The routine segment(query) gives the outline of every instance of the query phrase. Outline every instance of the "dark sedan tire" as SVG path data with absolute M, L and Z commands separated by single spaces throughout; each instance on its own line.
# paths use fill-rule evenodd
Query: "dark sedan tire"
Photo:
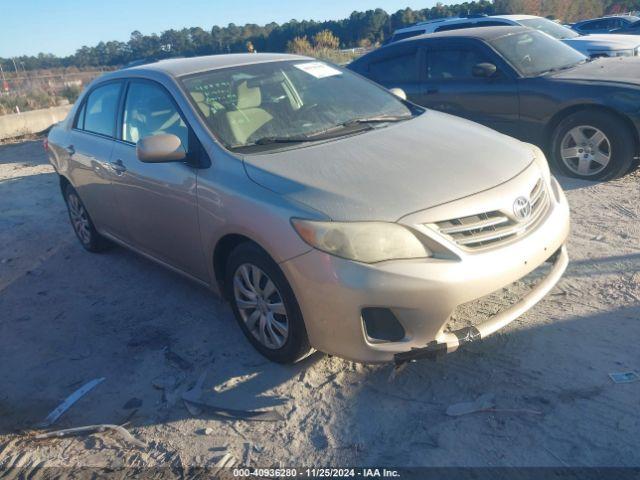
M 75 233 L 82 246 L 89 252 L 97 253 L 108 249 L 114 245 L 107 239 L 99 234 L 95 228 L 94 224 L 87 210 L 75 189 L 68 183 L 64 189 L 64 196 L 67 207 L 70 220 Z
M 243 332 L 255 349 L 271 361 L 287 364 L 296 362 L 307 356 L 311 351 L 302 314 L 292 289 L 278 265 L 265 251 L 255 244 L 247 242 L 236 247 L 229 256 L 226 266 L 224 283 L 235 317 Z
M 636 151 L 636 143 L 635 138 L 631 130 L 623 120 L 614 114 L 595 110 L 583 110 L 567 116 L 558 125 L 553 133 L 549 160 L 555 170 L 565 175 L 586 180 L 608 180 L 624 175 L 629 169 L 633 162 Z

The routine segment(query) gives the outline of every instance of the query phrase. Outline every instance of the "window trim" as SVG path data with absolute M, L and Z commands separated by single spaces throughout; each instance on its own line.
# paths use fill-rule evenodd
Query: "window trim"
M 117 133 L 118 112 L 124 89 L 124 80 L 117 78 L 103 81 L 91 87 L 84 95 L 81 103 L 75 113 L 72 125 L 72 130 L 90 135 L 98 136 L 98 137 L 112 140 L 116 140 L 115 133 Z M 118 99 L 116 103 L 114 130 L 111 135 L 102 134 L 102 133 L 85 130 L 84 125 L 86 118 L 86 104 L 91 95 L 99 88 L 112 84 L 116 84 L 120 83 L 120 90 L 118 95 Z M 82 128 L 78 128 L 78 121 L 81 114 L 82 114 Z

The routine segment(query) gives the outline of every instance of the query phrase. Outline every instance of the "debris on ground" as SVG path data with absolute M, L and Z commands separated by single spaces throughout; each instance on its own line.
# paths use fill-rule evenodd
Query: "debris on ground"
M 202 402 L 195 402 L 185 399 L 183 395 L 183 400 L 187 408 L 192 415 L 199 415 L 205 413 L 222 420 L 234 420 L 255 421 L 272 422 L 284 420 L 284 417 L 278 412 L 274 410 L 241 410 L 228 408 Z M 200 412 L 196 414 L 192 412 Z
M 109 424 L 101 424 L 65 429 L 34 435 L 35 440 L 41 440 L 55 438 L 61 438 L 110 431 L 116 432 L 122 439 L 131 444 L 142 448 L 146 448 L 145 443 L 135 438 L 122 426 Z
M 81 398 L 94 388 L 105 380 L 104 376 L 90 381 L 75 391 L 68 397 L 46 417 L 44 421 L 37 426 L 44 428 L 51 426 L 72 406 Z
M 272 410 L 244 410 L 228 408 L 215 405 L 202 401 L 203 386 L 208 372 L 204 371 L 199 377 L 197 381 L 193 387 L 182 394 L 182 399 L 185 406 L 191 415 L 199 417 L 203 412 L 223 420 L 234 420 L 261 421 L 270 422 L 283 420 L 285 418 L 279 413 Z
M 477 412 L 493 408 L 495 405 L 495 396 L 490 393 L 479 396 L 474 402 L 463 402 L 452 405 L 447 408 L 446 414 L 450 416 L 459 416 Z
M 206 379 L 207 371 L 205 370 L 199 377 L 197 381 L 193 387 L 182 394 L 182 398 L 185 406 L 191 415 L 196 416 L 201 414 L 201 411 L 195 404 L 201 399 L 203 386 Z
M 189 361 L 184 358 L 171 350 L 169 347 L 164 347 L 164 353 L 165 359 L 171 364 L 180 369 L 187 371 L 192 370 L 193 364 Z
M 542 415 L 543 412 L 532 409 L 524 409 L 520 408 L 516 409 L 494 408 L 495 403 L 493 394 L 490 393 L 482 395 L 472 402 L 464 402 L 452 405 L 446 411 L 447 415 L 452 416 L 459 416 L 479 412 L 510 413 L 521 413 L 537 415 Z
M 252 446 L 250 442 L 245 442 L 244 445 L 244 449 L 242 462 L 242 466 L 245 467 L 249 467 L 251 463 L 251 458 Z
M 627 372 L 619 372 L 609 373 L 609 377 L 611 378 L 614 383 L 631 383 L 640 380 L 640 376 L 634 371 Z

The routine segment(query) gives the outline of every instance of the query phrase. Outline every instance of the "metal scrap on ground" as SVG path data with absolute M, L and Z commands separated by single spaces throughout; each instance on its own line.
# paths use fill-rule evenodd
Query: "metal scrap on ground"
M 142 448 L 146 448 L 146 444 L 132 436 L 124 427 L 118 425 L 106 424 L 102 424 L 100 425 L 92 425 L 55 431 L 39 434 L 34 437 L 37 440 L 41 440 L 53 438 L 60 438 L 88 434 L 110 430 L 116 432 L 124 440 L 129 443 Z
M 635 372 L 631 371 L 629 372 L 618 372 L 610 373 L 609 376 L 614 383 L 631 383 L 640 380 L 640 376 Z
M 197 381 L 193 387 L 182 394 L 182 398 L 185 406 L 191 415 L 197 416 L 204 412 L 223 420 L 232 420 L 261 421 L 270 422 L 283 420 L 284 418 L 281 414 L 273 410 L 241 410 L 222 407 L 201 401 L 204 383 L 208 371 L 204 371 L 199 377 Z
M 104 376 L 93 380 L 87 383 L 75 391 L 48 415 L 42 423 L 37 426 L 45 428 L 52 425 L 74 404 L 81 398 L 90 391 L 105 380 Z

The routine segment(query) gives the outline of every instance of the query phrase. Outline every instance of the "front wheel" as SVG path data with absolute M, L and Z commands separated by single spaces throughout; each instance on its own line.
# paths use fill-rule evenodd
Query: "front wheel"
M 261 248 L 251 243 L 242 243 L 232 252 L 227 262 L 225 284 L 234 314 L 244 334 L 256 349 L 269 360 L 281 363 L 293 363 L 305 357 L 311 351 L 301 311 L 291 288 L 280 268 Z
M 553 134 L 550 159 L 556 169 L 566 175 L 587 180 L 608 180 L 622 175 L 627 172 L 633 161 L 636 150 L 636 144 L 635 139 L 630 129 L 623 120 L 615 115 L 605 112 L 585 110 L 569 115 L 559 123 Z

